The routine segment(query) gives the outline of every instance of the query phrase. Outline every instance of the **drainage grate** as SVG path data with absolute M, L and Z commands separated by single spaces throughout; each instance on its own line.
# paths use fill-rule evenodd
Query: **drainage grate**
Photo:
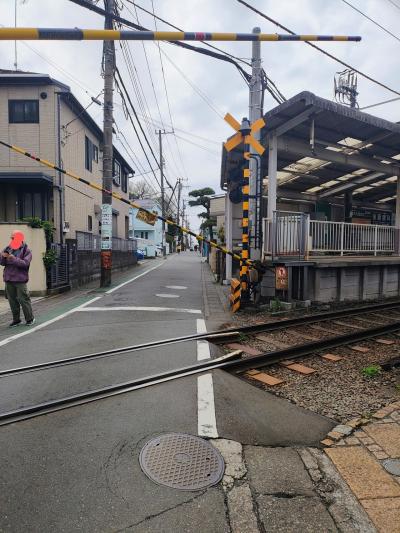
M 382 462 L 383 465 L 386 470 L 390 473 L 396 476 L 400 476 L 400 460 L 398 459 L 387 459 Z
M 181 490 L 199 490 L 217 483 L 221 480 L 224 472 L 224 462 L 220 452 L 203 439 L 188 434 L 170 433 L 152 439 L 145 444 L 140 453 L 139 460 L 143 472 L 153 481 L 159 484 Z

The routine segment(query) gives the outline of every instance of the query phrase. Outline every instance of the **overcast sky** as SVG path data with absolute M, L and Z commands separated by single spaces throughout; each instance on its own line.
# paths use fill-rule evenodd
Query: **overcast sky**
M 209 185 L 219 192 L 221 142 L 233 132 L 221 117 L 227 111 L 239 118 L 248 114 L 248 89 L 234 66 L 162 42 L 160 46 L 173 125 L 179 138 L 164 135 L 166 174 L 173 184 L 178 176 L 186 179 L 184 192 Z M 248 0 L 248 2 L 298 33 L 313 34 L 360 34 L 364 40 L 360 43 L 320 43 L 322 47 L 355 67 L 395 89 L 400 90 L 399 58 L 400 42 L 377 27 L 340 0 Z M 67 84 L 84 105 L 90 103 L 90 97 L 98 95 L 102 89 L 101 66 L 102 42 L 31 42 L 18 44 L 18 69 L 47 73 Z M 304 43 L 262 43 L 263 67 L 287 99 L 306 89 L 328 99 L 333 99 L 333 76 L 342 67 Z M 248 32 L 259 25 L 264 33 L 282 32 L 273 25 L 234 0 L 153 0 L 155 14 L 186 31 L 213 31 Z M 134 63 L 133 67 L 141 85 L 145 97 L 139 102 L 127 70 L 120 44 L 116 43 L 117 63 L 157 156 L 159 151 L 153 131 L 162 124 L 169 130 L 171 122 L 163 80 L 159 50 L 154 42 L 129 44 Z M 66 0 L 17 0 L 18 26 L 100 28 L 103 24 L 103 18 Z M 400 38 L 400 0 L 349 0 L 356 6 Z M 133 162 L 117 139 L 116 143 L 138 174 L 149 171 L 149 165 L 122 110 L 120 96 L 116 95 L 115 117 L 118 127 L 125 136 L 135 157 Z M 397 96 L 359 76 L 359 103 L 361 108 Z M 394 121 L 400 120 L 400 101 L 375 108 L 369 112 Z M 251 43 L 213 43 L 239 57 L 249 59 L 251 55 Z M 14 68 L 14 43 L 0 42 L 0 68 Z M 14 26 L 14 0 L 0 0 L 1 23 L 6 26 Z M 121 16 L 137 22 L 135 8 L 128 0 L 117 0 L 121 7 Z M 154 30 L 154 18 L 138 10 L 139 23 Z M 94 104 L 88 110 L 101 126 L 102 108 Z M 264 107 L 265 111 L 277 105 L 267 92 Z M 137 4 L 152 12 L 152 0 L 137 0 Z M 191 219 L 192 227 L 197 227 L 199 222 L 193 209 Z M 159 186 L 150 172 L 145 176 L 154 187 Z M 164 24 L 157 21 L 158 29 L 170 29 Z M 157 164 L 149 153 L 152 168 Z M 151 71 L 150 79 L 144 48 Z M 205 138 L 191 137 L 189 133 Z M 96 2 L 102 8 L 103 1 Z

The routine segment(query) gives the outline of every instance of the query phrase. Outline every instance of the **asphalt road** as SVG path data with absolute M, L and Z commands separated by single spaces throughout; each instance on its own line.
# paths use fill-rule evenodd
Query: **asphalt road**
M 181 432 L 204 436 L 221 436 L 245 443 L 270 445 L 315 444 L 331 426 L 331 422 L 254 388 L 232 376 L 216 370 L 213 374 L 214 398 L 206 398 L 207 409 L 204 413 L 200 407 L 202 393 L 197 377 L 189 377 L 0 428 L 0 531 L 70 532 L 75 531 L 151 531 L 151 518 L 167 512 L 172 525 L 179 514 L 182 531 L 226 531 L 222 490 L 214 488 L 198 493 L 181 492 L 156 485 L 143 475 L 138 464 L 138 453 L 148 438 L 166 432 Z M 201 279 L 201 260 L 198 254 L 188 252 L 151 262 L 132 273 L 132 277 L 141 276 L 109 293 L 92 293 L 80 308 L 40 328 L 0 346 L 0 369 L 64 358 L 105 349 L 194 333 L 203 327 L 204 307 Z M 196 342 L 186 342 L 154 349 L 134 352 L 80 364 L 0 378 L 0 408 L 1 412 L 187 365 L 202 357 L 207 347 Z

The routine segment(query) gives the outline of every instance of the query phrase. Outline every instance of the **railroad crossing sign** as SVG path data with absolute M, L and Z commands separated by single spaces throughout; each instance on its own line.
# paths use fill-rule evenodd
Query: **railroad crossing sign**
M 246 120 L 244 118 L 241 125 L 231 114 L 227 113 L 224 118 L 224 119 L 237 133 L 231 138 L 226 141 L 224 145 L 227 151 L 230 151 L 243 142 L 244 144 L 248 144 L 254 148 L 260 156 L 264 153 L 265 149 L 253 136 L 253 134 L 261 129 L 265 124 L 264 118 L 260 118 L 251 124 Z M 249 159 L 249 156 L 246 152 L 244 158 Z

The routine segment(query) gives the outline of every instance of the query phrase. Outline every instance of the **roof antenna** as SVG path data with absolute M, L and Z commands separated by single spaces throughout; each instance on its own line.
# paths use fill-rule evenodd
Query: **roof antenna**
M 335 100 L 339 103 L 349 106 L 352 108 L 358 108 L 357 97 L 359 93 L 357 91 L 357 75 L 352 69 L 347 69 L 341 72 L 337 72 L 334 78 L 334 92 Z

